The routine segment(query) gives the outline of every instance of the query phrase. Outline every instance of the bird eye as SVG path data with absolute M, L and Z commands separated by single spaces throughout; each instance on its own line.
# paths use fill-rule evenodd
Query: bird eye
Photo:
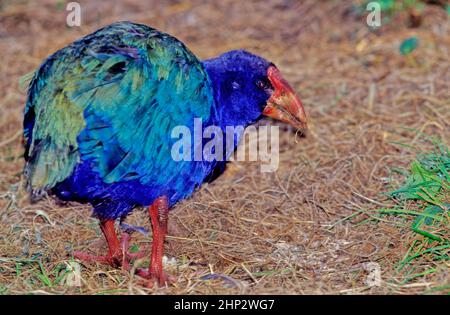
M 232 83 L 232 87 L 235 91 L 236 90 L 240 88 L 240 84 L 238 82 L 234 81 Z
M 256 86 L 260 89 L 265 90 L 269 88 L 270 88 L 270 83 L 266 80 L 257 80 L 256 82 Z

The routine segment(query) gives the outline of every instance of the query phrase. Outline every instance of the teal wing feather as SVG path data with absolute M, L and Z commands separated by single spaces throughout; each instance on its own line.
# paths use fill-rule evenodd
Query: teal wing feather
M 170 138 L 172 128 L 178 125 L 193 126 L 193 117 L 210 118 L 214 109 L 211 84 L 201 63 L 182 43 L 170 36 L 143 25 L 123 22 L 110 25 L 68 46 L 49 58 L 37 72 L 30 86 L 24 121 L 27 163 L 25 171 L 29 187 L 35 194 L 50 189 L 70 175 L 80 159 L 92 161 L 93 169 L 99 173 L 105 183 L 113 183 L 137 178 L 143 183 L 167 181 L 185 171 L 193 171 L 182 163 L 174 163 L 170 156 L 171 146 L 174 140 Z

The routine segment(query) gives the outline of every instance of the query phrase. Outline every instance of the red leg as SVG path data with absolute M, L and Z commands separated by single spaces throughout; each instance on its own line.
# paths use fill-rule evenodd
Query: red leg
M 116 267 L 120 267 L 122 263 L 123 259 L 123 253 L 121 248 L 120 243 L 115 230 L 114 221 L 112 220 L 108 220 L 103 222 L 100 222 L 100 226 L 103 233 L 108 243 L 109 251 L 108 255 L 110 260 L 110 264 Z
M 153 233 L 153 237 L 151 257 L 150 265 L 148 271 L 139 270 L 138 275 L 148 278 L 152 281 L 156 280 L 161 287 L 169 280 L 163 270 L 162 260 L 164 252 L 164 241 L 167 233 L 168 217 L 169 208 L 168 207 L 167 196 L 162 196 L 155 200 L 153 204 L 149 209 L 149 213 L 151 221 Z M 152 282 L 148 286 L 152 286 Z
M 108 244 L 109 250 L 108 254 L 103 256 L 98 256 L 90 254 L 77 251 L 73 253 L 74 257 L 81 260 L 89 262 L 97 262 L 103 264 L 108 264 L 116 268 L 121 267 L 126 270 L 130 270 L 130 263 L 129 265 L 131 259 L 139 258 L 144 255 L 140 253 L 136 253 L 132 254 L 127 252 L 129 247 L 130 234 L 123 232 L 121 242 L 118 238 L 115 229 L 114 224 L 114 220 L 107 220 L 105 221 L 100 221 L 100 226 Z
M 87 253 L 79 252 L 78 251 L 74 252 L 74 257 L 81 260 L 89 262 L 97 262 L 103 264 L 109 264 L 115 267 L 121 266 L 122 258 L 122 254 L 119 241 L 116 234 L 113 220 L 108 220 L 104 221 L 100 221 L 100 227 L 105 237 L 108 244 L 109 250 L 108 255 L 100 256 L 92 255 Z

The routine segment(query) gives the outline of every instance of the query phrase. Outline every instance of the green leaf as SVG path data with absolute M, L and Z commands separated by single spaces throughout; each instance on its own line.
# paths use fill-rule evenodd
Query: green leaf
M 404 40 L 400 46 L 400 51 L 401 55 L 407 55 L 413 52 L 418 46 L 419 42 L 418 38 L 414 36 Z
M 387 11 L 394 10 L 396 6 L 396 1 L 394 0 L 379 0 L 377 1 L 380 5 L 380 7 L 382 11 Z
M 135 253 L 139 252 L 139 247 L 135 244 L 133 245 L 129 248 L 129 252 L 131 253 Z
M 442 180 L 435 170 L 426 167 L 418 161 L 414 161 L 411 166 L 411 174 L 406 180 L 405 184 L 400 188 L 392 192 L 391 195 L 405 200 L 410 199 L 418 199 L 423 200 L 423 193 L 425 188 L 427 194 L 428 192 L 431 196 L 435 196 L 439 192 L 443 185 Z
M 61 0 L 57 0 L 56 3 L 56 9 L 60 11 L 65 10 L 65 1 Z
M 443 209 L 437 206 L 429 206 L 424 210 L 424 214 L 417 217 L 414 221 L 412 225 L 412 229 L 417 233 L 436 241 L 440 242 L 444 241 L 440 237 L 421 228 L 422 225 L 431 226 L 437 226 L 440 222 L 432 218 L 432 216 L 443 215 Z M 450 210 L 450 204 L 449 207 Z

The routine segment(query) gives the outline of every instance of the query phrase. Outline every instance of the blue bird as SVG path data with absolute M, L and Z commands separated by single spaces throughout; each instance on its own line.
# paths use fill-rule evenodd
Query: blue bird
M 135 207 L 148 206 L 153 233 L 151 260 L 148 270 L 139 270 L 140 275 L 161 285 L 168 281 L 162 266 L 164 240 L 167 232 L 168 211 L 177 202 L 190 196 L 202 183 L 213 179 L 224 171 L 225 161 L 217 158 L 183 159 L 174 158 L 173 149 L 178 139 L 172 135 L 176 126 L 182 126 L 195 133 L 195 119 L 201 119 L 203 130 L 209 126 L 217 126 L 225 135 L 227 126 L 248 126 L 267 116 L 289 123 L 300 130 L 306 128 L 306 117 L 302 104 L 274 64 L 243 50 L 230 51 L 212 59 L 200 61 L 176 38 L 145 25 L 128 22 L 118 22 L 105 27 L 76 41 L 48 57 L 38 69 L 30 83 L 24 114 L 25 176 L 32 200 L 37 200 L 49 193 L 63 200 L 91 204 L 109 247 L 108 253 L 101 257 L 75 251 L 74 257 L 86 261 L 105 263 L 116 267 L 129 268 L 130 260 L 143 254 L 128 252 L 131 230 L 126 229 L 119 240 L 115 230 L 116 219 L 122 221 Z M 195 146 L 182 152 L 182 157 L 188 156 L 196 150 Z M 240 138 L 237 134 L 232 145 L 234 150 Z

